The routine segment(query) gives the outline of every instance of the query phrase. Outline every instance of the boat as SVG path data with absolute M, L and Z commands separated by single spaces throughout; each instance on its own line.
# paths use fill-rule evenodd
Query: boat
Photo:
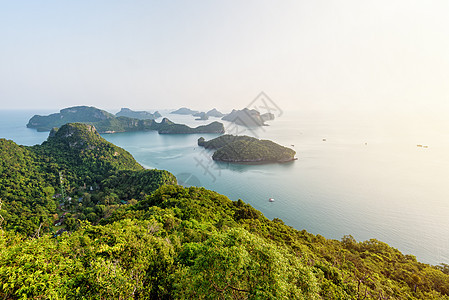
M 268 202 L 269 201 L 270 202 L 274 202 L 275 201 L 274 198 L 269 198 Z

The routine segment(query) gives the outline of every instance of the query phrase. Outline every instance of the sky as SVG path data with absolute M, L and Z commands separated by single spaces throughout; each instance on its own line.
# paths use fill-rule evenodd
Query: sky
M 2 109 L 57 109 L 78 105 L 87 105 L 114 111 L 122 107 L 148 110 L 186 106 L 197 110 L 244 108 L 263 90 L 282 110 L 349 110 L 353 111 L 449 113 L 449 0 L 410 0 L 268 1 L 264 0 L 188 1 L 83 1 L 10 1 L 0 0 L 0 96 Z

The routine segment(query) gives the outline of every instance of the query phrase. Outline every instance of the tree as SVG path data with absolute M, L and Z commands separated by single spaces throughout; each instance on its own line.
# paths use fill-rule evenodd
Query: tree
M 187 266 L 180 271 L 176 285 L 178 298 L 189 298 L 193 297 L 201 299 L 207 298 L 228 299 L 315 299 L 318 291 L 316 279 L 309 268 L 302 265 L 299 259 L 285 252 L 264 240 L 253 235 L 242 229 L 232 229 L 227 232 L 214 234 L 198 247 L 186 246 L 182 255 Z M 189 262 L 194 264 L 188 267 Z

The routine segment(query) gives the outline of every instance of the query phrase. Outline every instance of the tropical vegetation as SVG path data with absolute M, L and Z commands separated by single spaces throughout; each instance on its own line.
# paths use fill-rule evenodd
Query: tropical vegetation
M 91 125 L 80 124 L 68 124 L 52 132 L 47 142 L 42 145 L 31 147 L 20 146 L 11 141 L 0 139 L 0 217 L 0 298 L 7 299 L 449 299 L 449 265 L 434 266 L 418 262 L 414 256 L 406 255 L 378 240 L 359 242 L 349 235 L 339 241 L 329 239 L 287 226 L 279 219 L 269 220 L 258 211 L 241 200 L 233 201 L 224 196 L 201 187 L 183 187 L 176 184 L 176 178 L 167 171 L 145 170 L 125 151 L 103 140 Z M 59 171 L 64 179 L 60 183 Z

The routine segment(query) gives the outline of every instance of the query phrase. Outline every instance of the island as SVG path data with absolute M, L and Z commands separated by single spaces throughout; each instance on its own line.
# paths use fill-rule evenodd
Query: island
M 181 108 L 180 108 L 174 111 L 170 112 L 171 114 L 188 115 L 193 115 L 197 113 L 199 113 L 199 111 L 192 110 L 188 108 L 184 107 L 183 107 Z
M 212 133 L 216 133 L 221 134 L 225 132 L 223 124 L 215 121 L 209 124 L 200 126 L 193 128 L 183 124 L 177 124 L 172 122 L 165 118 L 160 124 L 155 125 L 157 131 L 161 134 L 189 134 Z
M 215 121 L 207 125 L 204 125 L 193 128 L 183 124 L 177 124 L 164 117 L 160 123 L 152 119 L 146 119 L 142 120 L 123 116 L 118 117 L 106 111 L 94 107 L 82 106 L 77 106 L 63 109 L 56 113 L 46 116 L 35 115 L 28 121 L 27 128 L 34 128 L 40 131 L 49 131 L 56 127 L 57 128 L 65 124 L 77 122 L 89 124 L 95 126 L 96 130 L 101 133 L 109 133 L 156 130 L 161 134 L 180 134 L 203 133 L 224 133 L 225 131 L 223 124 Z
M 84 106 L 76 106 L 72 107 L 61 109 L 59 113 L 54 113 L 47 116 L 35 115 L 30 119 L 27 125 L 28 128 L 33 128 L 39 131 L 50 131 L 54 127 L 60 127 L 65 124 L 74 122 L 93 123 L 117 118 L 114 115 L 104 110 L 99 109 L 94 107 Z
M 122 108 L 119 112 L 115 114 L 117 117 L 121 116 L 138 119 L 142 120 L 149 119 L 156 119 L 162 117 L 162 116 L 157 110 L 153 113 L 152 113 L 145 111 L 134 111 L 128 108 Z
M 248 127 L 267 126 L 266 121 L 274 120 L 274 114 L 270 113 L 261 114 L 258 110 L 245 108 L 241 110 L 237 110 L 233 109 L 232 112 L 224 116 L 222 119 L 228 121 L 236 123 L 236 124 Z
M 198 140 L 198 145 L 210 149 L 216 150 L 212 155 L 213 160 L 234 163 L 255 163 L 259 164 L 270 163 L 282 163 L 295 160 L 295 151 L 289 148 L 280 145 L 269 140 L 260 140 L 254 137 L 244 136 L 224 135 L 208 141 L 201 137 Z
M 171 112 L 171 114 L 190 115 L 197 117 L 200 117 L 195 120 L 206 120 L 210 117 L 213 117 L 220 118 L 226 115 L 222 113 L 215 108 L 212 109 L 206 112 L 202 111 L 197 111 L 184 107 L 183 107 Z
M 209 119 L 209 115 L 208 117 L 207 113 L 203 112 L 200 112 L 195 114 L 192 116 L 199 117 L 194 120 L 207 120 Z
M 217 108 L 214 108 L 210 110 L 206 113 L 207 115 L 207 116 L 211 117 L 215 117 L 220 118 L 224 116 L 226 114 L 224 114 L 216 109 Z

